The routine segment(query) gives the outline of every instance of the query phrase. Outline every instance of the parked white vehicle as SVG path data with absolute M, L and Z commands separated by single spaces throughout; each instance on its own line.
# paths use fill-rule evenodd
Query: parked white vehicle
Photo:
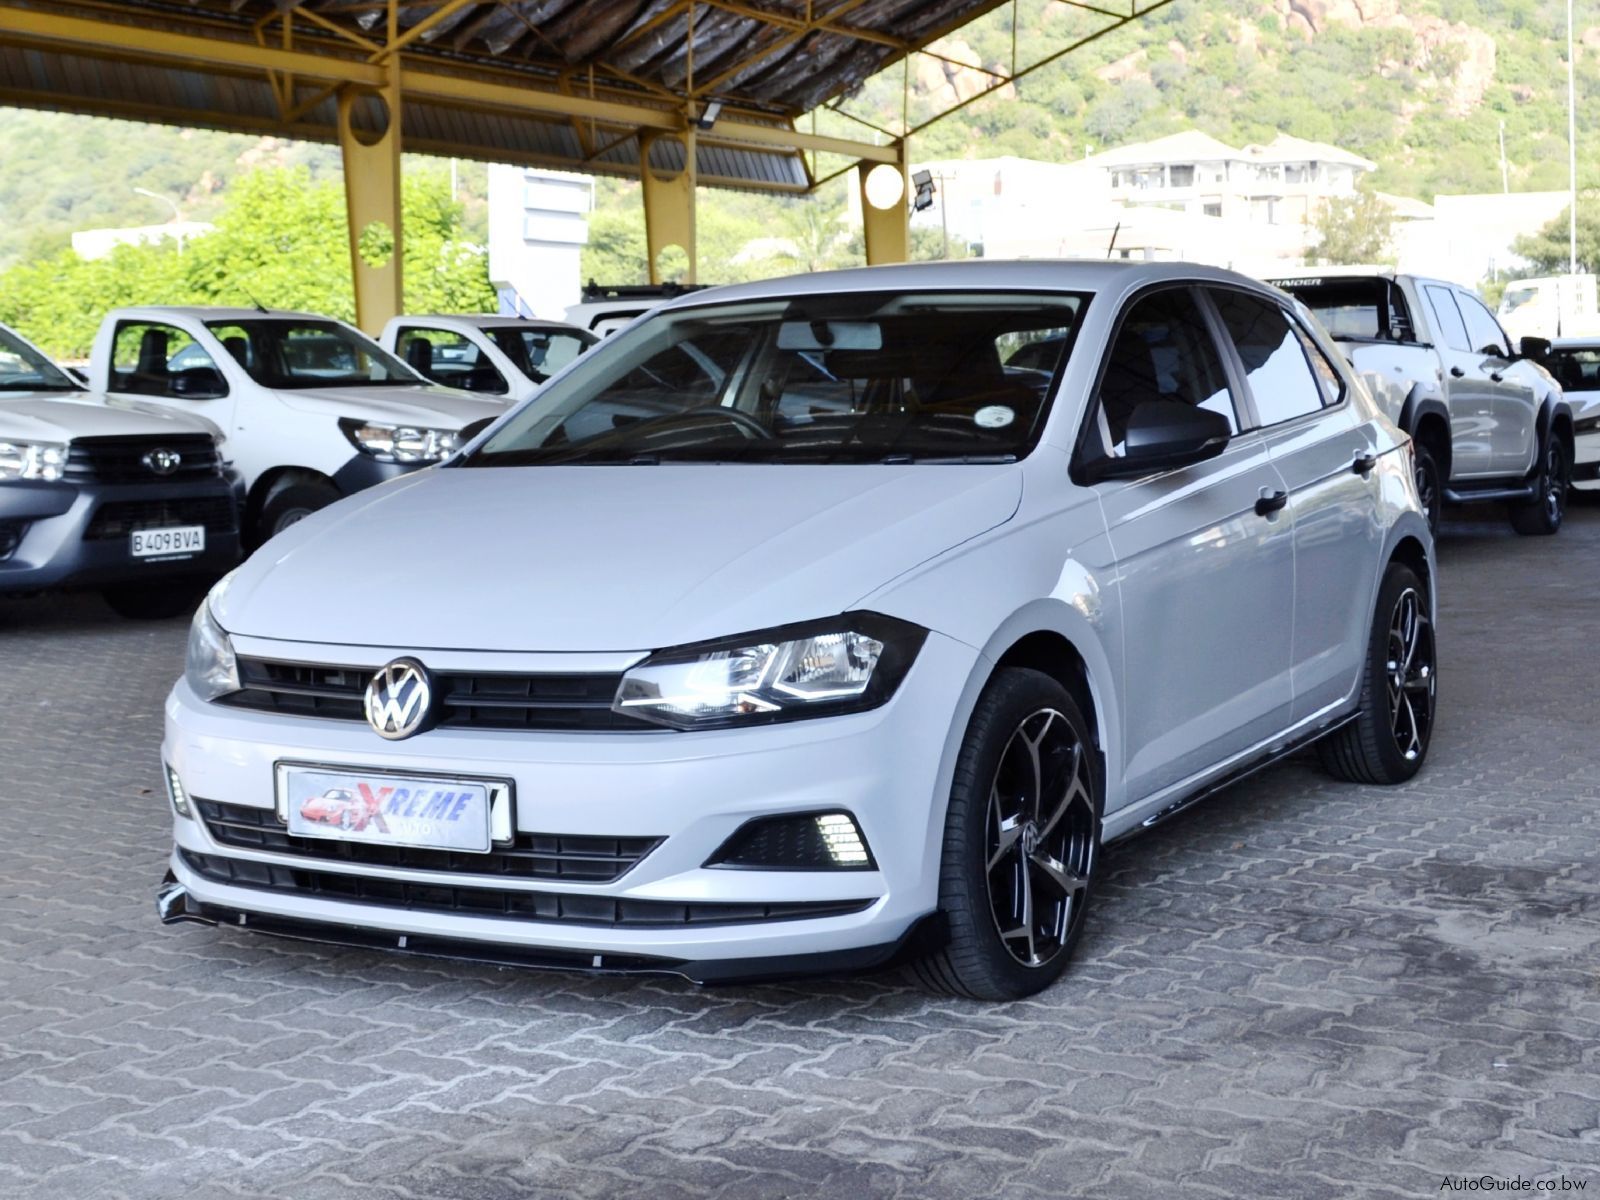
M 173 616 L 192 609 L 205 590 L 240 558 L 234 480 L 219 451 L 220 431 L 208 421 L 140 402 L 110 403 L 83 388 L 16 332 L 0 325 L 0 595 L 69 587 L 98 589 L 120 614 L 137 617 Z
M 567 308 L 565 320 L 602 338 L 621 329 L 639 317 L 676 298 L 703 289 L 705 285 L 685 285 L 681 284 L 601 286 L 592 281 L 583 288 L 580 302 Z
M 982 998 L 1025 996 L 1058 976 L 1081 932 L 1107 840 L 1145 828 L 1270 760 L 1315 742 L 1333 774 L 1373 783 L 1409 779 L 1427 755 L 1435 700 L 1433 553 L 1404 435 L 1382 414 L 1329 342 L 1278 293 L 1233 273 L 1179 264 L 974 261 L 816 274 L 687 296 L 592 350 L 523 407 L 440 468 L 306 519 L 237 571 L 195 615 L 185 675 L 168 698 L 163 753 L 177 840 L 158 905 L 164 920 L 190 919 L 378 946 L 605 969 L 675 970 L 701 980 L 868 966 L 907 953 L 931 986 Z
M 1572 487 L 1588 491 L 1600 489 L 1600 337 L 1556 338 L 1544 364 L 1561 386 L 1572 412 L 1575 447 Z
M 484 314 L 480 315 L 411 315 L 392 318 L 381 333 L 380 344 L 425 378 L 437 384 L 518 403 L 528 398 L 547 380 L 600 339 L 594 333 L 565 323 Z
M 1565 336 L 1600 336 L 1600 301 L 1597 297 L 1597 280 L 1593 274 L 1569 274 L 1518 280 L 1509 283 L 1503 293 L 1497 314 L 1501 324 L 1515 338 L 1530 336 L 1550 339 Z
M 1528 336 L 1516 349 L 1482 301 L 1470 290 L 1443 281 L 1357 269 L 1272 281 L 1304 304 L 1325 326 L 1393 421 L 1414 438 L 1418 488 L 1435 529 L 1444 503 L 1507 502 L 1513 527 L 1522 534 L 1555 534 L 1562 524 L 1574 453 L 1572 415 L 1558 384 L 1539 363 L 1550 343 Z
M 338 321 L 310 314 L 250 309 L 151 306 L 115 309 L 102 322 L 90 359 L 91 386 L 111 397 L 134 398 L 203 416 L 225 432 L 228 453 L 243 477 L 246 494 L 243 516 L 246 539 L 262 542 L 319 508 L 371 485 L 439 461 L 458 448 L 462 427 L 504 414 L 507 404 L 430 384 L 354 328 Z

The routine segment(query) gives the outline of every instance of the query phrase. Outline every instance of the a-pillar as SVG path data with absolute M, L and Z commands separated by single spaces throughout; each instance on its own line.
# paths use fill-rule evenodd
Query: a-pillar
M 900 161 L 893 163 L 858 163 L 857 174 L 865 239 L 866 261 L 870 265 L 908 262 L 910 245 L 907 195 L 908 185 L 902 142 Z
M 358 325 L 370 335 L 377 336 L 387 321 L 403 311 L 401 183 L 401 109 L 398 82 L 376 91 L 345 86 L 338 95 L 339 140 L 342 154 L 351 259 Z
M 673 261 L 663 261 L 664 253 L 674 246 L 686 256 L 687 266 L 680 282 L 696 283 L 697 256 L 695 230 L 695 129 L 691 126 L 681 135 L 652 135 L 641 139 L 641 162 L 650 283 L 659 284 L 679 275 Z M 657 165 L 677 157 L 674 143 L 682 149 L 682 168 L 674 172 L 670 165 Z

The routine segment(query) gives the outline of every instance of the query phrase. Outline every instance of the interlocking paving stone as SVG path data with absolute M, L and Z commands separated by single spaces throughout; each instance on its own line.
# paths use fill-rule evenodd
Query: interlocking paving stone
M 1074 971 L 1030 1002 L 992 1007 L 927 996 L 892 975 L 703 991 L 667 978 L 596 978 L 413 959 L 156 923 L 151 899 L 167 855 L 168 819 L 157 763 L 162 696 L 181 665 L 186 622 L 123 623 L 88 596 L 0 601 L 0 1198 L 24 1200 L 348 1200 L 884 1197 L 1435 1196 L 1445 1175 L 1600 1178 L 1600 506 L 1586 504 L 1557 539 L 1518 539 L 1489 511 L 1449 522 L 1442 540 L 1441 718 L 1428 769 L 1397 790 L 1337 785 L 1304 757 L 1267 771 L 1108 854 L 1108 874 Z

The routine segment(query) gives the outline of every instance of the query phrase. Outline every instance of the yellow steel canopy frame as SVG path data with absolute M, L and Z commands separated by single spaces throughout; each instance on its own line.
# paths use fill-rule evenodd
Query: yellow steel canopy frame
M 916 39 L 901 38 L 892 26 L 907 11 L 903 0 L 807 0 L 802 11 L 769 9 L 762 0 L 673 0 L 643 20 L 632 19 L 610 44 L 575 58 L 517 7 L 487 0 L 376 0 L 360 5 L 310 0 L 188 0 L 187 6 L 101 0 L 0 0 L 0 52 L 21 47 L 63 65 L 53 85 L 36 69 L 0 79 L 0 103 L 336 141 L 343 154 L 358 322 L 371 333 L 401 309 L 400 148 L 639 177 L 643 184 L 652 280 L 659 281 L 662 250 L 680 246 L 695 274 L 695 189 L 703 185 L 802 193 L 855 166 L 869 263 L 903 261 L 908 255 L 906 139 L 927 125 L 1171 0 L 1051 1 L 1102 21 L 1100 28 L 1023 68 L 1016 63 L 1017 0 L 926 0 Z M 838 98 L 869 74 L 899 62 L 909 96 L 911 58 L 961 26 L 1009 3 L 1013 12 L 1011 69 L 977 68 L 990 80 L 981 91 L 914 125 L 906 116 L 898 130 L 880 130 L 838 107 Z M 500 58 L 462 50 L 509 13 L 526 27 L 526 41 L 549 53 Z M 820 108 L 805 56 L 829 48 L 857 65 L 825 84 Z M 837 113 L 867 128 L 867 139 L 845 138 L 816 131 L 817 111 Z M 521 143 L 503 132 L 507 118 L 527 120 L 563 150 Z M 459 145 L 453 131 L 473 118 L 499 133 Z M 579 14 L 590 25 L 622 10 L 601 0 L 586 0 Z M 810 131 L 797 128 L 799 97 L 809 97 Z M 713 100 L 724 109 L 708 127 L 695 123 Z M 789 92 L 760 89 L 786 69 Z M 817 156 L 847 164 L 819 177 Z M 632 63 L 642 55 L 655 63 L 654 75 Z M 252 109 L 251 88 L 271 99 Z M 750 35 L 729 39 L 730 21 Z

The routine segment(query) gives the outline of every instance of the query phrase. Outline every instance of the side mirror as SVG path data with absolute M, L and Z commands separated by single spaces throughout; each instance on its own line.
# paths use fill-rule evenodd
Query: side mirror
M 214 367 L 206 366 L 184 368 L 170 376 L 172 395 L 192 399 L 211 399 L 225 397 L 229 392 L 221 373 Z
M 1177 401 L 1154 399 L 1137 404 L 1129 418 L 1124 435 L 1124 456 L 1096 462 L 1091 473 L 1095 479 L 1128 478 L 1189 465 L 1215 457 L 1225 448 L 1232 434 L 1230 423 L 1222 414 Z
M 1548 358 L 1552 350 L 1552 343 L 1549 339 L 1533 336 L 1525 336 L 1520 339 L 1519 349 L 1521 357 L 1536 360 L 1543 360 Z

